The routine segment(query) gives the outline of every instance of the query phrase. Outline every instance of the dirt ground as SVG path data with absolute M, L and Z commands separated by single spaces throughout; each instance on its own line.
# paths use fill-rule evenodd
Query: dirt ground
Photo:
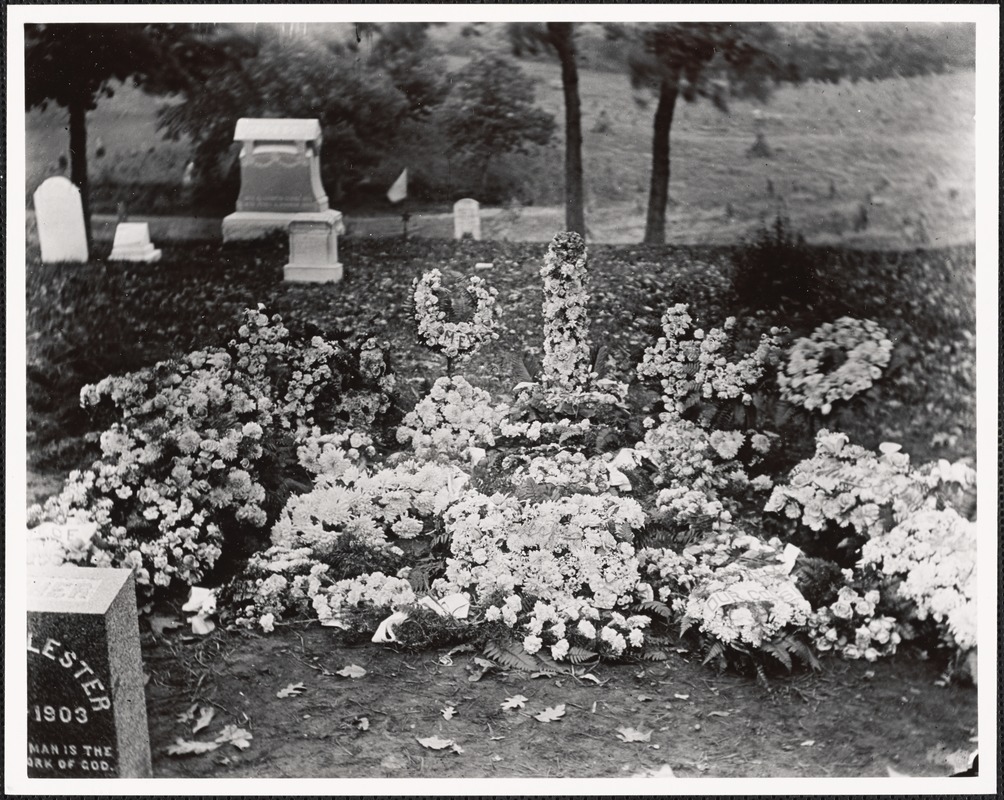
M 825 660 L 823 672 L 774 678 L 767 687 L 737 675 L 719 675 L 686 652 L 672 652 L 667 662 L 603 665 L 571 675 L 532 676 L 523 672 L 486 671 L 474 662 L 477 653 L 442 650 L 406 654 L 382 645 L 337 646 L 330 630 L 306 624 L 268 634 L 217 631 L 207 637 L 193 637 L 181 629 L 143 635 L 154 776 L 176 778 L 572 778 L 631 776 L 669 768 L 676 777 L 887 777 L 891 775 L 943 777 L 962 769 L 976 747 L 977 689 L 940 683 L 940 668 L 928 661 L 900 657 L 876 663 Z M 243 751 L 227 742 L 204 754 L 171 755 L 167 749 L 178 740 L 212 742 L 227 724 L 252 733 Z M 537 721 L 536 714 L 564 704 L 564 715 L 550 722 Z M 205 707 L 215 711 L 209 725 L 193 735 L 192 728 Z M 500 705 L 518 694 L 526 698 L 524 707 L 506 711 Z M 366 670 L 359 678 L 337 674 L 351 664 Z M 436 737 L 442 749 L 429 749 L 417 740 Z M 277 695 L 297 683 L 303 685 L 282 698 Z

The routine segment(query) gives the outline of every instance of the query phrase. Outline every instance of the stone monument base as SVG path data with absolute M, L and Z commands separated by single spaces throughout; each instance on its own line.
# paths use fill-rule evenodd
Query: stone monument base
M 318 265 L 288 264 L 283 267 L 284 280 L 288 282 L 340 282 L 343 277 L 343 265 L 339 263 Z
M 222 223 L 223 242 L 253 240 L 277 231 L 287 231 L 290 223 L 296 221 L 325 222 L 332 226 L 336 234 L 345 233 L 341 213 L 330 209 L 325 211 L 315 212 L 260 212 L 238 211 L 226 216 Z
M 163 251 L 154 248 L 152 243 L 143 247 L 123 248 L 114 248 L 108 260 L 117 261 L 115 260 L 152 263 L 159 261 Z

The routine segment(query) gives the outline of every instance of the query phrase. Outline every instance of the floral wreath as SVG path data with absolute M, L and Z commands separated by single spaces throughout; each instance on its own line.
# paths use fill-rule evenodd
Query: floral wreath
M 824 415 L 830 413 L 833 401 L 846 400 L 869 388 L 889 363 L 892 345 L 885 330 L 873 321 L 842 317 L 834 322 L 821 324 L 809 337 L 800 338 L 793 344 L 785 368 L 777 375 L 782 398 L 810 410 L 818 408 Z M 833 370 L 821 371 L 824 361 L 835 350 L 847 358 Z
M 413 293 L 419 336 L 429 348 L 441 351 L 449 358 L 471 354 L 487 342 L 498 337 L 497 327 L 499 316 L 496 300 L 497 290 L 490 286 L 480 277 L 472 276 L 465 289 L 475 304 L 475 311 L 469 321 L 447 321 L 447 312 L 441 308 L 439 294 L 442 289 L 442 276 L 440 270 L 434 269 L 423 274 L 421 278 L 415 280 Z

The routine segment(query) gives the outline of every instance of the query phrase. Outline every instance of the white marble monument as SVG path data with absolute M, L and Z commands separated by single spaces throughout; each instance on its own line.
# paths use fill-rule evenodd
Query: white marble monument
M 131 261 L 151 263 L 159 260 L 161 256 L 161 250 L 155 249 L 150 240 L 149 227 L 148 222 L 122 222 L 117 225 L 111 254 L 108 260 L 117 261 Z
M 476 241 L 481 241 L 481 230 L 480 207 L 478 201 L 470 198 L 464 198 L 457 201 L 453 206 L 454 216 L 454 237 L 459 240 L 469 236 Z
M 89 257 L 80 191 L 71 181 L 62 176 L 54 176 L 45 180 L 34 192 L 33 197 L 42 263 L 72 262 L 86 263 Z

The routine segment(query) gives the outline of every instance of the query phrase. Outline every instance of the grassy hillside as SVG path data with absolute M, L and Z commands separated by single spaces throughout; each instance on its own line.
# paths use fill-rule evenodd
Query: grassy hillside
M 790 214 L 795 226 L 816 242 L 865 246 L 944 245 L 974 240 L 974 151 L 975 75 L 968 73 L 843 85 L 815 84 L 779 89 L 769 103 L 735 102 L 726 114 L 705 103 L 679 104 L 673 128 L 670 227 L 671 241 L 732 242 L 780 210 Z M 626 74 L 583 69 L 581 77 L 588 224 L 598 241 L 638 241 L 642 236 L 649 175 L 653 105 L 631 91 Z M 125 86 L 88 116 L 95 209 L 111 211 L 124 199 L 133 213 L 197 213 L 180 184 L 188 154 L 186 144 L 161 141 L 153 116 L 160 101 Z M 410 168 L 412 194 L 421 205 L 447 210 L 451 200 L 470 191 L 469 182 L 434 131 L 416 129 L 404 146 L 371 172 L 371 195 L 346 198 L 339 206 L 347 214 L 391 212 L 381 195 L 403 166 Z M 537 101 L 559 120 L 556 143 L 531 155 L 500 158 L 488 180 L 494 196 L 515 198 L 521 205 L 556 206 L 562 202 L 562 96 L 557 63 L 526 61 L 522 66 L 537 82 Z M 27 194 L 46 177 L 60 172 L 59 159 L 67 148 L 66 117 L 59 108 L 27 115 Z M 769 158 L 747 155 L 760 130 L 773 153 Z M 855 231 L 853 225 L 863 206 L 868 218 L 867 229 Z M 448 56 L 451 69 L 460 68 L 465 58 Z M 609 124 L 604 132 L 597 125 L 604 112 Z

